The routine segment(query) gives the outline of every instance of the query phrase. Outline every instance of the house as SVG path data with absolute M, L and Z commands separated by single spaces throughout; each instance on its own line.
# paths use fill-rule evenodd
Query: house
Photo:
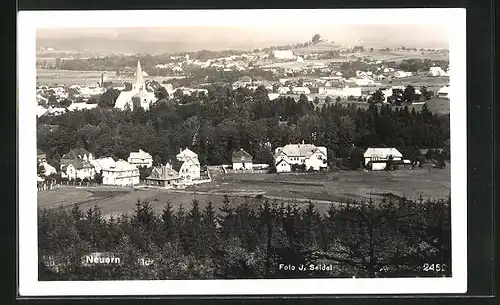
M 115 162 L 113 158 L 109 157 L 105 157 L 105 158 L 94 159 L 89 162 L 94 166 L 96 173 L 101 173 L 102 170 L 106 168 L 109 168 L 115 164 Z
M 434 77 L 439 76 L 447 76 L 448 74 L 440 67 L 430 67 L 429 70 L 429 75 Z
M 181 177 L 186 181 L 190 181 L 200 179 L 201 166 L 198 159 L 198 155 L 189 149 L 187 148 L 179 151 L 181 152 L 176 155 L 177 161 L 172 163 L 172 168 L 178 172 Z
M 369 148 L 365 151 L 364 155 L 364 161 L 365 167 L 369 167 L 373 170 L 384 170 L 387 166 L 387 161 L 391 160 L 396 161 L 402 161 L 403 155 L 395 148 Z
M 268 93 L 268 97 L 270 101 L 277 99 L 279 96 L 280 98 L 280 94 L 278 93 Z
M 286 94 L 290 92 L 290 88 L 288 87 L 280 87 L 277 89 L 278 93 L 282 94 Z
M 49 176 L 53 174 L 57 174 L 57 170 L 52 166 L 45 161 L 47 160 L 45 160 L 39 163 L 39 167 L 43 167 L 43 176 Z
M 62 156 L 61 160 L 61 164 L 67 161 L 71 161 L 75 159 L 80 159 L 86 161 L 91 161 L 94 159 L 92 153 L 88 152 L 86 149 L 82 148 L 76 148 L 78 149 L 73 149 L 69 152 Z
M 107 168 L 102 168 L 103 184 L 106 185 L 133 186 L 139 184 L 139 180 L 140 176 L 139 170 L 136 166 L 129 163 L 123 160 L 118 160 L 112 164 Z
M 232 156 L 233 170 L 252 170 L 253 164 L 253 157 L 247 152 L 243 149 L 241 148 L 240 150 L 233 152 Z
M 36 116 L 39 117 L 40 117 L 46 114 L 48 110 L 42 106 L 40 105 L 38 105 L 36 109 Z
M 295 94 L 305 94 L 307 95 L 311 93 L 309 88 L 307 87 L 295 87 L 292 89 L 292 93 Z
M 177 183 L 182 182 L 182 177 L 180 177 L 179 173 L 173 169 L 171 164 L 168 163 L 165 165 L 158 166 L 153 168 L 151 175 L 146 178 L 146 184 L 153 186 L 159 186 L 167 188 L 172 187 Z
M 327 147 L 317 147 L 311 144 L 305 144 L 302 141 L 302 144 L 289 144 L 283 147 L 276 148 L 274 156 L 277 172 L 289 172 L 292 170 L 292 166 L 305 166 L 306 171 L 310 169 L 317 171 L 327 168 Z
M 134 165 L 138 167 L 145 167 L 149 168 L 152 166 L 153 160 L 152 155 L 144 151 L 140 148 L 138 152 L 131 152 L 127 160 L 127 162 Z
M 88 161 L 81 159 L 77 158 L 72 160 L 67 160 L 63 163 L 61 159 L 61 177 L 70 180 L 74 180 L 78 179 L 78 178 L 82 180 L 86 179 L 90 180 L 94 178 L 95 173 L 95 169 L 93 165 Z
M 449 85 L 446 85 L 438 90 L 437 93 L 438 98 L 447 99 L 449 99 Z
M 141 67 L 140 61 L 138 61 L 135 76 L 136 74 L 136 80 L 135 84 L 132 84 L 132 91 L 121 91 L 115 103 L 115 108 L 118 108 L 122 110 L 129 108 L 132 110 L 136 107 L 141 107 L 147 110 L 151 107 L 149 106 L 156 101 L 156 99 L 153 92 L 147 90 L 146 85 L 144 79 L 144 74 Z

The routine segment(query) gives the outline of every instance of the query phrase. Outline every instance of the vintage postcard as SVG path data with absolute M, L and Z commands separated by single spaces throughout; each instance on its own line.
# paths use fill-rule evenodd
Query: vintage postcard
M 465 9 L 360 9 L 344 10 L 45 11 L 19 12 L 18 66 L 19 74 L 19 180 L 28 187 L 19 194 L 19 291 L 21 296 L 130 295 L 403 294 L 466 293 L 467 231 Z

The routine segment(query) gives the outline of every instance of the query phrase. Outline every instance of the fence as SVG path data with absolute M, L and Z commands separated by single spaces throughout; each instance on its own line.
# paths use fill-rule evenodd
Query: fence
M 40 184 L 37 186 L 37 190 L 39 191 L 43 191 L 52 190 L 60 188 L 60 184 L 49 184 L 43 183 L 45 184 Z

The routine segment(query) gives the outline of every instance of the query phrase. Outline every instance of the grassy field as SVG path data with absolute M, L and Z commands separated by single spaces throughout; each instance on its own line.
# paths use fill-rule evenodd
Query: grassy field
M 415 198 L 419 196 L 436 198 L 447 196 L 450 190 L 450 172 L 448 163 L 447 168 L 442 170 L 428 167 L 423 169 L 373 172 L 356 171 L 319 174 L 231 174 L 224 177 L 215 175 L 213 182 L 182 190 L 113 188 L 107 187 L 99 188 L 65 187 L 52 191 L 38 192 L 38 208 L 52 208 L 62 206 L 70 207 L 77 203 L 83 210 L 95 205 L 99 206 L 103 214 L 108 216 L 132 212 L 138 199 L 150 201 L 157 212 L 161 212 L 167 202 L 171 202 L 175 208 L 181 205 L 188 209 L 193 198 L 199 199 L 202 209 L 210 199 L 217 208 L 221 205 L 224 195 L 228 195 L 236 205 L 260 195 L 271 200 L 286 201 L 294 201 L 300 204 L 305 204 L 309 200 L 314 201 L 319 211 L 324 212 L 331 202 L 337 202 L 350 198 L 380 198 L 384 196 L 406 196 L 410 198 Z

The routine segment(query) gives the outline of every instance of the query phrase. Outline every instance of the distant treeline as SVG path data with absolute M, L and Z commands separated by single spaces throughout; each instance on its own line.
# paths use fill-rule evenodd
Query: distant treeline
M 280 204 L 262 199 L 251 199 L 236 207 L 227 196 L 219 210 L 209 202 L 203 210 L 195 199 L 189 207 L 180 206 L 175 210 L 167 203 L 160 216 L 155 214 L 148 202 L 138 202 L 131 216 L 126 215 L 105 219 L 97 207 L 82 212 L 76 205 L 72 210 L 64 209 L 38 210 L 39 280 L 100 280 L 191 279 L 269 278 L 330 277 L 404 277 L 451 276 L 450 199 L 410 201 L 406 199 L 373 201 L 351 201 L 341 204 L 332 204 L 324 215 L 319 214 L 312 203 L 302 208 L 292 203 Z M 119 258 L 119 262 L 81 265 L 86 256 L 97 252 L 104 256 Z M 307 267 L 306 271 L 299 270 L 301 265 Z
M 148 112 L 139 108 L 133 111 L 99 108 L 65 113 L 59 116 L 43 116 L 37 119 L 37 138 L 38 148 L 45 152 L 50 163 L 57 168 L 60 157 L 75 147 L 83 147 L 98 157 L 112 156 L 126 160 L 130 152 L 142 149 L 153 155 L 155 162 L 165 162 L 174 158 L 180 148 L 189 147 L 199 155 L 200 162 L 204 165 L 217 165 L 230 163 L 231 152 L 243 148 L 254 157 L 254 162 L 273 164 L 273 149 L 292 143 L 304 142 L 327 147 L 331 166 L 343 165 L 355 169 L 361 166 L 363 150 L 369 147 L 397 147 L 407 159 L 415 159 L 419 154 L 419 148 L 442 148 L 449 154 L 450 115 L 432 114 L 424 104 L 422 111 L 409 110 L 407 106 L 399 109 L 371 104 L 367 110 L 354 105 L 346 106 L 330 101 L 323 107 L 318 107 L 303 95 L 297 101 L 290 97 L 283 97 L 270 101 L 266 90 L 260 86 L 255 92 L 242 88 L 234 90 L 228 87 L 209 87 L 208 94 L 176 97 L 172 100 L 159 100 Z M 59 125 L 55 131 L 50 125 Z M 178 104 L 183 98 L 186 104 Z

